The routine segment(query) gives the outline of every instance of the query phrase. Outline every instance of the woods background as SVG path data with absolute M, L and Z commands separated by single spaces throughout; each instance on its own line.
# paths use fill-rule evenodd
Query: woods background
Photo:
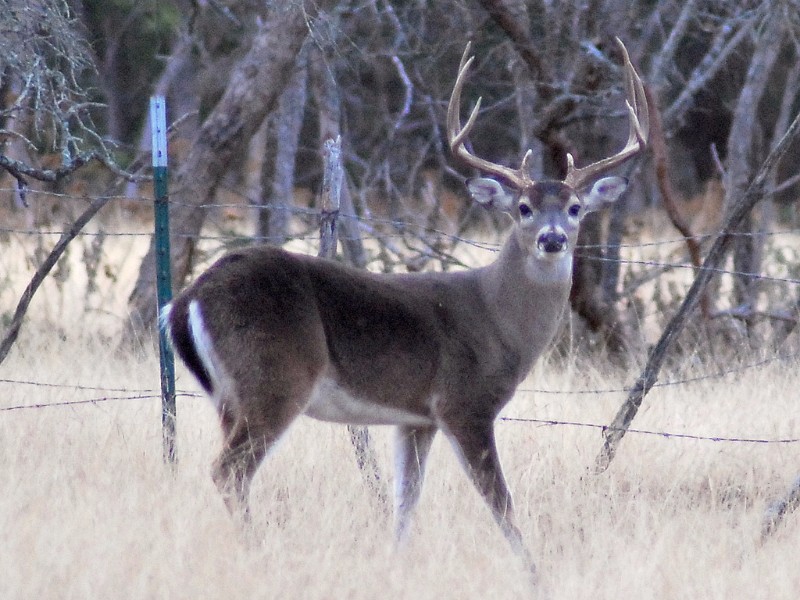
M 627 135 L 616 35 L 624 41 L 661 117 L 646 158 L 629 170 L 632 188 L 608 215 L 591 216 L 582 229 L 571 300 L 579 342 L 624 360 L 645 350 L 653 334 L 682 300 L 684 288 L 674 281 L 699 265 L 722 220 L 800 108 L 800 4 L 795 0 L 746 1 L 447 1 L 135 1 L 7 0 L 1 13 L 0 208 L 6 233 L 71 224 L 84 206 L 77 198 L 113 197 L 126 224 L 151 220 L 147 171 L 149 146 L 148 97 L 156 92 L 167 96 L 170 137 L 173 272 L 176 288 L 184 285 L 208 250 L 197 246 L 203 231 L 221 234 L 220 246 L 261 241 L 278 244 L 309 235 L 316 223 L 315 199 L 322 177 L 320 150 L 325 140 L 342 134 L 346 175 L 341 222 L 344 260 L 381 271 L 458 268 L 457 246 L 499 232 L 506 225 L 469 204 L 462 181 L 472 174 L 451 158 L 443 136 L 446 106 L 464 44 L 471 39 L 477 60 L 465 90 L 469 105 L 482 95 L 483 107 L 471 138 L 476 153 L 498 163 L 515 164 L 527 148 L 534 149 L 533 177 L 560 178 L 570 151 L 579 165 L 614 152 Z M 683 344 L 704 359 L 733 351 L 780 348 L 796 327 L 798 310 L 797 211 L 799 149 L 796 142 L 772 174 L 763 198 L 736 234 L 730 258 L 701 303 Z M 129 297 L 130 319 L 120 332 L 126 343 L 139 340 L 154 327 L 155 285 L 152 243 Z M 664 244 L 660 260 L 635 260 L 625 248 Z M 12 313 L 3 306 L 4 323 Z
M 628 130 L 616 36 L 623 40 L 652 97 L 650 148 L 623 173 L 632 181 L 623 201 L 583 222 L 570 311 L 555 351 L 542 358 L 499 420 L 498 438 L 525 529 L 553 598 L 797 598 L 800 585 L 795 552 L 800 502 L 797 405 L 800 301 L 799 146 L 790 135 L 800 108 L 800 0 L 731 1 L 299 0 L 0 0 L 0 462 L 1 598 L 169 597 L 530 598 L 527 580 L 510 566 L 507 546 L 447 447 L 433 447 L 431 473 L 409 552 L 396 553 L 388 546 L 388 516 L 355 467 L 350 442 L 339 427 L 304 419 L 258 477 L 253 543 L 244 543 L 207 474 L 220 440 L 217 415 L 186 371 L 179 371 L 178 464 L 163 463 L 158 363 L 151 337 L 156 309 L 148 98 L 163 93 L 168 105 L 173 272 L 177 290 L 228 248 L 264 241 L 317 254 L 323 142 L 341 134 L 345 177 L 338 220 L 342 260 L 377 271 L 469 268 L 493 260 L 507 223 L 470 204 L 463 182 L 474 174 L 451 158 L 445 142 L 445 111 L 461 54 L 470 39 L 476 59 L 465 87 L 463 113 L 484 98 L 470 141 L 477 155 L 513 166 L 532 147 L 533 178 L 562 177 L 567 151 L 582 165 L 621 148 Z M 760 200 L 735 231 L 725 231 L 726 217 L 754 191 Z M 714 275 L 680 330 L 672 328 L 704 273 Z M 372 428 L 377 458 L 388 475 L 390 431 Z M 773 169 L 762 168 L 782 139 L 794 140 Z M 720 240 L 729 240 L 723 261 L 701 270 Z M 630 432 L 609 469 L 608 441 Z M 764 186 L 750 186 L 764 172 Z

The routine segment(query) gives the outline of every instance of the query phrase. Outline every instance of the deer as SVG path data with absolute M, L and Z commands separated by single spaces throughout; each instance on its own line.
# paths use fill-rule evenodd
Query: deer
M 532 180 L 529 150 L 515 169 L 477 157 L 465 144 L 480 110 L 480 98 L 462 127 L 460 113 L 462 88 L 474 59 L 466 45 L 446 112 L 447 138 L 452 154 L 484 175 L 465 182 L 472 198 L 481 205 L 509 214 L 514 224 L 493 263 L 456 272 L 376 273 L 270 246 L 254 246 L 234 251 L 219 259 L 162 310 L 160 318 L 175 351 L 217 408 L 224 442 L 211 475 L 231 513 L 247 514 L 250 483 L 264 457 L 299 416 L 340 424 L 394 426 L 394 538 L 399 545 L 407 538 L 413 511 L 420 497 L 427 459 L 436 433 L 442 431 L 514 552 L 536 571 L 515 516 L 513 501 L 501 467 L 494 431 L 495 421 L 539 356 L 549 347 L 568 304 L 574 252 L 582 217 L 616 201 L 627 187 L 627 179 L 606 173 L 644 151 L 648 135 L 648 109 L 641 81 L 621 41 L 617 41 L 623 57 L 629 137 L 620 152 L 580 169 L 569 154 L 564 180 Z

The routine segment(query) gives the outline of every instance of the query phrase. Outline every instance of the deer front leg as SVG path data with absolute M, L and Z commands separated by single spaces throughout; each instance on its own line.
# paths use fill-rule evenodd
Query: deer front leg
M 407 537 L 412 513 L 419 499 L 424 475 L 425 466 L 431 445 L 437 431 L 436 427 L 426 428 L 416 428 L 397 426 L 395 441 L 395 526 L 396 544 L 401 545 Z
M 447 436 L 479 492 L 491 510 L 495 520 L 517 556 L 522 560 L 535 579 L 535 566 L 530 553 L 525 544 L 521 532 L 516 523 L 512 498 L 503 475 L 495 442 L 493 418 L 477 423 L 468 423 L 460 422 L 446 431 Z

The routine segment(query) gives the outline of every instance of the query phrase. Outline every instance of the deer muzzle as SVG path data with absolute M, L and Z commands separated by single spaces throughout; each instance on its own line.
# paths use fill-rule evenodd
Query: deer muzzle
M 541 255 L 553 255 L 562 253 L 566 251 L 568 246 L 568 239 L 566 234 L 561 228 L 549 228 L 540 232 L 537 238 L 537 248 Z

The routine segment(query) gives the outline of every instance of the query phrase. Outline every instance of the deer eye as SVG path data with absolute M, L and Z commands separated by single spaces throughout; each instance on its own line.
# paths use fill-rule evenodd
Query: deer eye
M 580 214 L 581 206 L 580 204 L 572 204 L 568 209 L 568 214 L 572 217 L 576 217 Z
M 518 209 L 521 216 L 524 217 L 529 217 L 532 213 L 532 209 L 526 204 L 520 204 Z

